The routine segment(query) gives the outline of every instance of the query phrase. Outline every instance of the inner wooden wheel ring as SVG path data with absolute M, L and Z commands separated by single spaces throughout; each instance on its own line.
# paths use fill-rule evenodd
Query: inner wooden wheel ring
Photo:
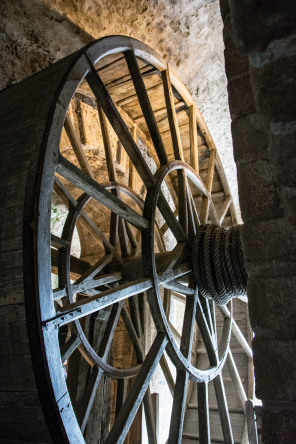
M 171 172 L 176 171 L 184 182 L 186 186 L 178 188 L 178 197 L 179 231 L 176 237 L 177 244 L 172 252 L 171 256 L 166 264 L 166 268 L 162 270 L 163 276 L 177 264 L 184 249 L 190 250 L 187 256 L 187 263 L 175 268 L 175 278 L 192 272 L 190 241 L 195 234 L 195 224 L 199 224 L 198 216 L 195 218 L 193 213 L 187 212 L 192 216 L 192 221 L 182 221 L 180 215 L 182 203 L 188 204 L 192 196 L 188 179 L 202 196 L 210 198 L 204 185 L 194 170 L 188 165 L 181 161 L 175 161 L 160 168 L 155 174 L 156 186 L 148 189 L 144 209 L 143 216 L 150 221 L 150 228 L 142 231 L 142 252 L 144 271 L 147 275 L 152 277 L 153 288 L 146 290 L 148 300 L 155 325 L 160 332 L 165 331 L 168 339 L 167 350 L 171 359 L 175 363 L 176 367 L 187 371 L 191 380 L 197 382 L 211 381 L 221 370 L 225 362 L 228 352 L 231 331 L 232 303 L 230 302 L 225 318 L 219 346 L 213 347 L 211 334 L 208 330 L 200 300 L 196 283 L 191 279 L 188 286 L 176 284 L 178 291 L 186 296 L 185 316 L 183 323 L 183 330 L 180 347 L 178 347 L 171 331 L 161 298 L 160 291 L 162 284 L 162 279 L 156 266 L 155 255 L 155 226 L 156 214 L 159 198 L 163 199 L 162 186 L 166 178 Z M 206 370 L 200 370 L 191 364 L 191 349 L 195 319 L 196 319 L 210 358 L 210 367 Z M 190 233 L 190 225 L 192 230 Z

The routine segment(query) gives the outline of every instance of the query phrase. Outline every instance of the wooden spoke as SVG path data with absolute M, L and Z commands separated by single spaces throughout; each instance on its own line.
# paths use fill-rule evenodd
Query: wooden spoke
M 225 444 L 234 444 L 233 434 L 232 431 L 227 403 L 222 374 L 219 374 L 214 380 L 214 385 L 218 406 L 221 423 L 224 439 Z
M 211 319 L 213 327 L 213 332 L 215 336 L 216 343 L 218 343 L 217 332 L 216 316 L 215 305 L 213 300 L 209 300 L 208 303 L 211 316 Z
M 187 263 L 182 263 L 179 265 L 175 267 L 177 268 L 172 268 L 168 267 L 164 272 L 160 272 L 158 276 L 159 276 L 159 282 L 158 280 L 159 285 L 164 287 L 169 286 L 167 287 L 176 285 L 177 288 L 182 288 L 182 289 L 186 286 L 182 285 L 180 285 L 174 280 L 184 278 L 191 273 L 192 269 L 191 264 Z M 187 291 L 184 288 L 184 294 L 188 294 L 191 295 L 195 293 L 195 290 L 191 288 L 186 287 Z
M 197 303 L 198 295 L 198 290 L 196 290 L 194 296 L 189 296 L 186 298 L 185 313 L 183 322 L 182 337 L 180 346 L 180 350 L 187 360 L 191 360 L 191 353 L 193 337 L 195 321 Z
M 193 242 L 196 234 L 196 227 L 198 226 L 196 223 L 195 213 L 196 209 L 194 207 L 194 203 L 188 193 L 188 191 L 191 192 L 189 191 L 187 186 L 187 201 L 186 203 L 187 209 L 188 231 L 188 235 L 191 241 Z
M 163 305 L 164 311 L 166 315 L 166 316 L 169 320 L 170 315 L 171 303 L 171 291 L 166 289 L 164 289 L 163 296 Z
M 109 181 L 114 181 L 115 182 L 117 181 L 117 177 L 116 170 L 114 164 L 112 149 L 109 136 L 106 117 L 101 108 L 99 104 L 96 106 L 98 107 L 98 111 L 101 128 L 103 138 L 103 142 L 106 160 L 108 173 Z
M 130 82 L 130 75 L 127 74 L 120 78 L 116 80 L 109 83 L 105 83 L 108 88 L 108 90 L 117 89 L 117 86 L 120 85 L 129 84 Z M 156 73 L 156 69 L 153 67 L 142 67 L 140 70 L 140 71 L 144 78 L 144 76 L 150 76 L 155 74 Z
M 160 271 L 163 272 L 167 272 L 173 269 L 173 268 L 176 263 L 180 258 L 184 251 L 185 245 L 184 243 L 178 243 L 176 246 L 169 255 L 170 256 L 166 257 L 163 263 L 160 267 Z
M 159 198 L 158 203 L 158 207 L 167 224 L 167 225 L 171 230 L 176 239 L 177 242 L 184 242 L 189 243 L 189 241 L 186 233 L 181 225 L 177 219 L 172 209 L 171 209 L 162 193 L 161 192 Z
M 51 235 L 51 244 L 54 248 L 58 249 L 63 248 L 65 248 L 66 244 L 66 241 L 63 239 L 59 237 L 52 234 Z
M 124 54 L 133 82 L 139 101 L 146 123 L 161 165 L 166 165 L 168 162 L 166 151 L 160 134 L 158 128 L 144 82 L 138 65 L 136 57 L 133 51 L 126 51 Z
M 115 417 L 116 419 L 124 402 L 126 398 L 127 394 L 127 382 L 129 382 L 125 379 L 118 379 L 117 382 L 116 404 L 115 415 Z
M 186 404 L 186 399 L 189 377 L 189 373 L 183 370 L 178 369 L 177 373 L 175 389 L 173 401 L 173 406 L 171 418 L 169 437 L 169 441 L 171 444 L 176 443 L 181 443 L 185 410 Z M 185 314 L 184 316 L 182 333 L 180 345 L 180 351 L 187 360 L 191 360 L 191 352 L 194 328 L 197 299 L 198 295 L 197 289 L 193 297 L 188 296 L 186 300 Z
M 202 306 L 199 300 L 197 301 L 196 314 L 196 318 L 200 333 L 201 333 L 208 355 L 210 363 L 210 365 L 216 365 L 217 361 L 217 344 L 213 342 L 214 338 L 212 333 L 207 322 Z
M 57 172 L 70 181 L 76 186 L 82 190 L 115 213 L 122 217 L 139 229 L 148 228 L 148 221 L 133 210 L 118 198 L 107 191 L 103 186 L 99 184 L 61 156 L 57 169 Z
M 130 426 L 142 401 L 148 387 L 149 383 L 167 344 L 167 339 L 165 335 L 159 333 L 156 337 L 150 349 L 138 375 L 133 385 L 133 389 L 128 396 L 121 409 L 110 432 L 106 441 L 106 444 L 123 443 Z
M 147 432 L 149 444 L 157 444 L 156 428 L 155 413 L 156 413 L 154 407 L 152 403 L 152 399 L 149 386 L 148 385 L 147 391 L 144 396 L 143 402 L 146 422 Z
M 81 301 L 75 302 L 71 304 L 66 308 L 59 311 L 55 317 L 44 322 L 45 328 L 47 328 L 51 325 L 63 325 L 102 309 L 122 300 L 151 288 L 152 284 L 151 279 L 144 278 L 129 283 L 120 285 L 116 287 L 102 292 L 98 295 L 96 295 L 86 298 Z
M 187 180 L 187 189 L 188 203 L 190 210 L 190 215 L 194 229 L 195 232 L 195 230 L 200 224 L 199 216 L 197 210 L 195 202 L 188 182 Z
M 152 174 L 144 160 L 142 155 L 119 112 L 102 81 L 96 72 L 92 64 L 90 64 L 91 70 L 87 76 L 87 80 L 94 94 L 101 106 L 105 114 L 120 140 L 133 164 L 137 166 L 138 171 L 146 187 L 153 185 L 153 179 Z
M 234 319 L 232 321 L 232 326 L 231 324 L 233 334 L 234 334 L 245 352 L 248 357 L 248 358 L 252 359 L 253 356 L 251 348 L 248 343 Z M 218 307 L 222 314 L 229 317 L 230 315 L 228 308 L 225 306 L 220 306 Z
M 168 324 L 175 340 L 179 345 L 181 342 L 181 336 L 173 324 L 169 321 L 168 320 Z
M 103 374 L 103 369 L 99 368 L 97 369 L 93 369 L 89 378 L 85 391 L 83 399 L 80 401 L 78 419 L 79 417 L 82 432 L 84 432 L 93 404 L 97 390 Z M 106 360 L 109 353 L 111 345 L 120 314 L 123 306 L 123 301 L 118 304 L 114 304 L 112 308 L 98 353 L 102 358 Z
M 136 175 L 137 177 L 136 169 L 130 158 L 129 162 L 129 166 L 128 185 L 129 187 L 136 191 L 137 189 L 137 184 Z M 137 129 L 135 125 L 133 125 L 131 129 L 131 134 L 134 141 L 137 145 Z
M 94 236 L 103 243 L 106 250 L 108 252 L 112 253 L 113 256 L 117 257 L 118 253 L 115 247 L 114 248 L 115 243 L 115 241 L 113 245 L 112 240 L 112 238 L 110 238 L 110 242 L 97 226 L 90 218 L 83 209 L 80 215 L 82 221 Z M 113 217 L 112 216 L 113 212 L 111 215 L 111 219 Z
M 93 66 L 91 64 L 91 70 L 87 76 L 87 80 L 98 101 L 99 101 L 104 112 L 120 140 L 132 162 L 137 168 L 139 174 L 146 188 L 151 187 L 155 182 L 151 172 L 133 138 L 108 92 L 103 83 L 97 74 Z M 169 227 L 178 241 L 182 242 L 186 239 L 186 235 L 178 222 L 165 198 L 161 192 L 160 196 L 158 206 Z
M 187 199 L 187 182 L 186 175 L 185 171 L 182 170 L 178 170 L 178 187 L 179 217 L 179 222 L 185 233 L 188 233 L 188 226 Z
M 70 268 L 71 278 L 76 279 L 77 279 L 77 275 L 83 275 L 90 268 L 90 264 L 89 263 L 85 261 L 70 255 Z M 58 258 L 59 254 L 58 250 L 51 248 L 51 263 L 52 271 L 53 273 L 57 273 L 58 267 Z
M 214 175 L 214 171 L 216 158 L 216 151 L 211 149 L 210 154 L 208 169 L 206 183 L 206 187 L 209 193 L 211 194 L 212 187 Z M 201 208 L 200 217 L 201 223 L 207 223 L 209 212 L 209 210 L 210 202 L 208 197 L 204 197 L 202 200 L 202 204 Z
M 170 130 L 172 141 L 174 151 L 175 159 L 178 160 L 184 161 L 184 157 L 183 152 L 181 139 L 178 124 L 177 118 L 175 110 L 173 95 L 170 77 L 169 70 L 168 68 L 162 72 L 162 76 L 164 92 L 165 99 Z
M 169 72 L 168 69 L 162 72 L 163 85 L 169 123 L 175 159 L 184 161 L 184 157 L 183 152 L 181 139 L 178 124 L 177 118 L 175 110 L 172 90 Z M 187 199 L 186 192 L 187 184 L 185 172 L 181 170 L 178 170 L 178 191 L 179 213 L 179 222 L 186 234 L 188 230 L 187 211 Z
M 77 204 L 77 202 L 68 190 L 59 179 L 55 176 L 54 181 L 54 191 L 61 199 L 68 208 L 69 210 L 75 208 Z
M 71 290 L 73 294 L 80 293 L 88 293 L 89 291 L 98 287 L 104 286 L 108 284 L 117 282 L 122 279 L 122 272 L 113 272 L 115 273 L 110 273 L 106 275 L 101 276 L 95 279 L 88 279 L 81 282 L 77 284 L 77 282 L 71 286 Z M 57 292 L 54 291 L 54 300 L 59 299 L 67 295 L 66 289 L 62 290 L 57 290 Z
M 141 320 L 139 304 L 139 297 L 143 298 L 143 293 L 142 295 L 138 295 L 132 298 L 129 298 L 128 303 L 129 301 L 130 314 L 132 321 L 138 337 L 142 336 L 143 332 L 142 320 Z
M 190 295 L 194 294 L 194 290 L 186 286 L 174 281 L 166 281 L 162 284 L 163 288 L 177 292 L 181 294 L 182 295 Z
M 124 221 L 125 226 L 126 230 L 126 233 L 130 243 L 131 247 L 131 255 L 134 255 L 136 252 L 137 246 L 138 248 L 136 237 L 135 237 L 132 229 L 129 224 Z
M 104 371 L 100 368 L 96 369 L 92 369 L 91 374 L 88 380 L 83 398 L 79 403 L 78 412 L 78 420 L 81 425 L 81 429 L 82 433 L 84 433 L 91 411 L 94 401 L 98 388 L 100 382 Z
M 258 433 L 256 425 L 255 412 L 254 406 L 252 400 L 247 400 L 246 405 L 247 428 L 248 436 L 248 442 L 251 444 L 257 444 L 259 443 L 258 438 Z
M 74 285 L 77 285 L 82 283 L 88 280 L 92 279 L 110 263 L 113 257 L 112 253 L 107 255 L 99 259 L 93 266 L 89 268 L 89 270 L 85 273 L 78 279 L 75 281 Z
M 121 254 L 123 258 L 130 255 L 130 249 L 128 245 L 125 220 L 119 219 L 117 214 L 112 213 L 111 217 L 110 228 L 110 242 L 115 245 L 118 236 L 120 241 Z M 108 131 L 107 122 L 105 115 L 99 105 L 98 106 L 99 116 L 103 138 L 105 154 L 106 158 L 108 175 L 110 182 L 117 182 L 117 176 L 113 158 L 112 150 Z M 119 198 L 120 198 L 120 194 L 117 188 L 116 188 L 110 192 Z
M 208 400 L 208 383 L 204 382 L 197 385 L 198 401 L 198 411 L 199 433 L 199 440 L 201 444 L 211 444 L 210 431 L 209 405 Z
M 180 444 L 182 439 L 182 435 L 184 418 L 186 405 L 186 398 L 189 376 L 188 372 L 178 369 L 177 372 L 176 382 L 174 394 L 173 406 L 171 418 L 169 437 L 169 442 L 172 444 Z
M 175 383 L 168 364 L 165 354 L 163 354 L 160 360 L 160 365 L 166 380 L 168 385 L 168 387 L 172 396 L 174 396 L 175 387 Z
M 68 114 L 66 114 L 65 122 L 64 124 L 65 130 L 69 139 L 80 166 L 84 172 L 88 174 L 89 176 L 93 178 L 93 174 L 87 159 L 84 152 L 79 138 Z
M 135 168 L 133 164 L 130 159 L 129 164 L 129 171 L 128 186 L 133 189 L 135 189 L 136 183 L 136 172 Z
M 214 328 L 215 323 L 213 322 L 212 313 L 210 308 L 210 304 L 208 299 L 205 298 L 200 295 L 200 303 L 202 307 L 205 318 L 206 318 L 207 324 L 211 333 L 212 337 L 215 335 L 215 326 Z
M 227 197 L 224 202 L 219 212 L 218 216 L 219 218 L 219 222 L 221 226 L 223 222 L 227 212 L 232 202 L 232 198 L 231 197 Z
M 73 335 L 72 335 L 68 341 L 69 342 L 66 342 L 61 350 L 61 355 L 62 363 L 65 363 L 76 349 L 81 343 L 81 340 L 79 336 Z
M 86 298 L 81 301 L 75 302 L 64 308 L 59 310 L 56 316 L 44 322 L 45 328 L 56 325 L 63 325 L 100 310 L 124 299 L 146 291 L 152 287 L 152 280 L 149 278 L 142 278 L 137 280 L 103 291 L 96 295 Z M 188 264 L 182 264 L 175 269 L 159 274 L 159 282 L 161 286 L 165 281 L 169 281 L 174 278 L 188 273 L 189 268 Z
M 194 105 L 190 105 L 192 106 L 189 106 L 189 123 L 190 145 L 190 164 L 195 171 L 199 174 L 199 160 L 198 155 L 197 134 L 197 128 L 196 113 L 196 109 Z
M 26 209 L 17 222 L 24 252 L 24 270 L 25 308 L 21 305 L 22 291 L 16 296 L 16 314 L 8 303 L 7 319 L 13 323 L 13 314 L 23 334 L 15 337 L 35 346 L 29 350 L 34 364 L 23 368 L 30 373 L 16 372 L 26 383 L 31 381 L 31 367 L 37 369 L 35 376 L 46 426 L 54 442 L 83 442 L 83 434 L 87 440 L 93 425 L 101 423 L 100 434 L 94 438 L 107 444 L 123 443 L 133 422 L 128 440 L 141 441 L 141 421 L 145 411 L 148 439 L 151 444 L 159 442 L 157 421 L 169 434 L 168 443 L 178 443 L 189 438 L 202 443 L 218 442 L 233 443 L 229 414 L 241 415 L 238 421 L 244 421 L 246 399 L 254 396 L 254 387 L 250 330 L 246 341 L 244 334 L 247 326 L 241 318 L 247 307 L 237 300 L 217 309 L 213 302 L 199 297 L 193 270 L 193 243 L 201 223 L 228 226 L 236 219 L 231 197 L 213 141 L 192 97 L 163 60 L 144 44 L 127 37 L 115 36 L 92 43 L 32 80 L 39 93 L 47 84 L 45 101 L 35 93 L 32 104 L 17 94 L 15 99 L 3 103 L 5 117 L 13 121 L 15 100 L 20 99 L 18 121 L 23 127 L 22 105 L 27 116 L 31 109 L 43 111 L 30 116 L 30 125 L 24 128 L 28 138 L 9 145 L 15 152 L 23 150 L 21 178 L 26 178 L 24 192 L 15 192 L 15 171 L 4 171 L 4 194 L 15 199 L 16 208 Z M 172 394 L 172 414 L 169 431 L 162 411 L 153 400 L 159 397 L 161 406 L 168 390 Z M 236 389 L 228 409 L 221 371 L 226 362 L 229 369 L 223 380 Z M 14 260 L 11 251 L 11 276 L 20 277 L 19 261 Z M 151 387 L 160 391 L 151 395 L 149 385 L 158 363 L 162 367 Z M 214 424 L 220 414 L 224 439 L 219 426 L 210 430 L 210 419 Z M 199 432 L 187 433 L 194 422 L 199 424 Z M 203 266 L 201 254 L 199 266 L 209 272 L 208 256 Z M 79 136 L 72 122 L 79 122 L 83 140 Z M 231 332 L 234 340 L 233 353 L 228 354 Z M 185 412 L 194 409 L 196 418 L 185 417 Z M 232 319 L 233 314 L 241 316 L 239 326 Z M 248 373 L 241 382 L 239 373 L 248 368 Z M 10 344 L 9 327 L 3 343 Z M 217 403 L 208 392 L 215 388 Z M 220 232 L 215 239 L 224 248 Z M 24 436 L 27 441 L 33 436 L 28 429 Z M 180 335 L 180 323 L 183 315 L 183 327 Z M 247 440 L 247 426 L 242 439 Z M 14 294 L 8 294 L 8 299 L 15 299 Z M 144 408 L 137 415 L 141 402 Z M 15 161 L 14 154 L 8 165 Z M 32 321 L 26 329 L 27 319 Z
M 120 219 L 118 225 L 118 232 L 121 250 L 121 255 L 123 258 L 127 257 L 131 255 L 131 253 L 128 236 L 126 226 L 126 222 L 122 219 Z
M 229 373 L 236 389 L 242 408 L 244 412 L 246 411 L 245 404 L 246 400 L 247 402 L 247 397 L 242 383 L 239 375 L 238 370 L 232 355 L 231 351 L 229 351 L 226 362 L 228 367 Z
M 125 326 L 135 350 L 138 362 L 140 363 L 143 362 L 143 353 L 140 341 L 132 321 L 129 313 L 126 307 L 124 306 L 121 313 L 122 318 L 124 322 Z
M 107 252 L 111 252 L 114 256 L 118 256 L 118 252 L 114 246 L 116 241 L 112 242 L 112 234 L 117 231 L 115 228 L 110 230 L 111 240 L 109 241 L 97 226 L 90 218 L 83 209 L 80 212 L 81 219 L 86 226 L 94 236 L 98 238 L 98 240 L 102 241 Z M 67 204 L 72 208 L 76 208 L 77 202 L 58 178 L 55 177 L 55 186 L 54 190 L 61 198 Z M 112 227 L 112 221 L 111 223 L 111 229 Z M 112 220 L 112 214 L 111 217 Z
M 124 304 L 123 300 L 117 304 L 113 304 L 111 311 L 107 324 L 102 341 L 101 342 L 100 347 L 98 353 L 98 355 L 104 359 L 107 359 L 107 357 L 109 353 L 111 345 L 120 314 Z

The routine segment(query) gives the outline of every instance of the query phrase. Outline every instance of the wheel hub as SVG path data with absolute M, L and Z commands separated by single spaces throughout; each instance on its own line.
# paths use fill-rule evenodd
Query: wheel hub
M 202 296 L 208 299 L 212 298 L 217 305 L 226 305 L 232 298 L 246 296 L 247 274 L 244 266 L 242 245 L 240 233 L 241 229 L 239 226 L 233 227 L 228 230 L 214 225 L 200 225 L 197 229 L 197 233 L 194 241 L 192 253 L 192 261 L 194 277 L 197 285 Z

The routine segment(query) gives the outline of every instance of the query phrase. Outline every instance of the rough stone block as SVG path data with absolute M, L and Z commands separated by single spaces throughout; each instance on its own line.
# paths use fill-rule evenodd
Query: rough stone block
M 272 121 L 281 122 L 293 121 L 296 120 L 296 109 L 295 105 L 296 87 L 296 79 L 295 75 L 296 67 L 296 58 L 294 54 L 288 57 L 283 56 L 262 64 L 262 67 L 250 67 L 250 72 L 257 110 Z
M 224 23 L 223 34 L 225 49 L 224 53 L 225 57 L 225 69 L 228 80 L 235 76 L 240 75 L 246 72 L 249 72 L 249 61 L 247 55 L 237 49 L 235 42 L 231 25 L 230 17 L 228 16 Z
M 296 4 L 294 0 L 251 0 L 239 2 L 235 0 L 229 0 L 229 4 L 237 43 L 241 48 L 247 51 L 264 50 L 270 41 L 283 37 L 295 32 L 296 8 Z
M 296 403 L 291 403 L 279 402 L 277 403 L 272 403 L 272 407 L 267 403 L 262 410 L 262 428 L 263 432 L 262 436 L 263 442 L 270 444 L 290 444 L 295 441 L 296 433 Z
M 282 187 L 282 204 L 285 210 L 285 216 L 288 221 L 290 225 L 294 226 L 296 230 L 296 198 L 295 187 Z
M 278 340 L 266 338 L 255 337 L 252 344 L 253 351 L 256 386 L 256 397 L 263 400 L 296 400 L 296 369 L 295 365 L 296 359 L 296 340 Z
M 259 218 L 266 219 L 283 215 L 283 210 L 279 207 L 280 201 L 276 186 L 273 180 L 272 173 L 269 162 L 266 160 L 258 160 L 251 162 L 238 164 L 238 180 L 242 217 L 245 222 L 258 219 Z
M 224 21 L 226 17 L 229 12 L 229 4 L 228 0 L 220 0 L 220 9 L 222 18 Z
M 232 131 L 234 151 L 234 157 L 236 162 L 245 161 L 247 162 L 259 159 L 265 159 L 269 158 L 269 138 L 268 123 L 260 114 L 253 114 L 240 119 L 232 123 Z
M 296 142 L 296 121 L 291 123 L 283 124 L 271 124 L 270 129 L 271 162 L 275 178 L 280 185 L 291 187 L 296 187 L 296 154 L 295 150 Z
M 286 218 L 279 218 L 277 219 L 266 220 L 255 222 L 245 223 L 243 227 L 242 234 L 244 252 L 249 272 L 251 267 L 248 265 L 248 261 L 255 268 L 257 264 L 262 264 L 266 263 L 267 268 L 271 266 L 271 261 L 280 259 L 287 260 L 291 259 L 295 261 L 296 253 L 296 233 L 295 226 L 291 225 Z
M 256 335 L 286 339 L 296 339 L 296 305 L 295 301 L 296 291 L 296 277 L 281 277 L 277 276 L 271 277 L 255 277 L 249 277 L 248 284 L 249 314 L 252 327 Z
M 256 113 L 252 90 L 251 86 L 249 72 L 240 76 L 234 78 L 228 82 L 229 105 L 231 117 L 233 121 L 251 114 Z
M 249 72 L 249 67 L 248 58 L 243 54 L 238 51 L 225 50 L 224 54 L 225 56 L 225 71 L 228 79 L 230 82 L 232 78 L 236 76 L 241 75 L 244 73 L 248 74 Z

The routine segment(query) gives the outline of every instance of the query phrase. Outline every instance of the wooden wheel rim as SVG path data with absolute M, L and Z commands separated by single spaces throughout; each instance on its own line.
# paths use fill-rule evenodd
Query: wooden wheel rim
M 178 347 L 172 333 L 164 311 L 159 290 L 160 283 L 156 267 L 154 245 L 155 238 L 154 231 L 157 204 L 162 184 L 167 175 L 173 171 L 179 170 L 183 170 L 203 196 L 210 198 L 204 185 L 197 174 L 190 166 L 183 162 L 179 161 L 175 161 L 167 165 L 160 168 L 155 174 L 156 182 L 156 187 L 148 189 L 143 216 L 149 218 L 150 222 L 150 229 L 143 231 L 142 254 L 144 262 L 144 269 L 153 279 L 153 290 L 148 290 L 152 293 L 148 298 L 149 303 L 154 322 L 159 331 L 165 331 L 168 339 L 168 352 L 171 359 L 177 367 L 184 369 L 188 372 L 192 381 L 199 382 L 204 382 L 212 380 L 221 370 L 225 362 L 228 353 L 231 330 L 232 312 L 232 303 L 230 302 L 229 307 L 230 317 L 225 317 L 223 330 L 217 354 L 217 362 L 207 370 L 200 370 L 191 364 L 190 359 L 183 354 Z M 198 288 L 195 289 L 193 298 L 198 298 Z
M 84 193 L 77 201 L 77 206 L 74 212 L 69 212 L 66 220 L 64 226 L 62 237 L 65 241 L 66 247 L 63 251 L 61 257 L 59 255 L 59 260 L 61 264 L 65 263 L 65 271 L 67 295 L 70 304 L 74 302 L 73 293 L 73 286 L 70 280 L 70 251 L 75 227 L 78 218 L 83 208 L 89 201 L 91 197 Z M 83 347 L 89 356 L 90 360 L 104 371 L 106 375 L 115 378 L 130 378 L 137 375 L 141 366 L 139 365 L 130 368 L 120 369 L 114 367 L 106 363 L 105 360 L 100 357 L 92 347 L 84 333 L 83 329 L 79 320 L 75 320 L 74 322 Z M 109 190 L 116 188 L 123 191 L 127 195 L 133 199 L 141 207 L 143 207 L 143 203 L 139 195 L 138 196 L 130 189 L 117 183 L 109 183 L 104 186 Z M 59 268 L 64 268 L 64 267 L 59 265 Z
M 53 303 L 49 299 L 49 294 L 52 299 L 52 291 L 50 279 L 50 264 L 48 260 L 50 253 L 49 211 L 54 179 L 54 173 L 59 167 L 61 159 L 59 155 L 59 142 L 66 111 L 73 95 L 77 87 L 91 69 L 91 65 L 95 63 L 106 55 L 129 50 L 133 50 L 136 55 L 142 57 L 161 69 L 166 69 L 166 65 L 156 53 L 145 45 L 137 41 L 128 38 L 115 36 L 115 37 L 103 39 L 82 50 L 71 63 L 55 96 L 52 107 L 48 116 L 46 130 L 44 134 L 37 176 L 37 189 L 30 189 L 30 182 L 28 188 L 28 192 L 35 195 L 35 217 L 34 221 L 37 228 L 32 238 L 26 237 L 24 243 L 26 249 L 25 258 L 30 254 L 34 257 L 34 272 L 35 286 L 37 298 L 35 310 L 37 311 L 40 323 L 39 327 L 40 341 L 42 353 L 36 359 L 37 364 L 44 369 L 42 376 L 38 382 L 39 386 L 46 385 L 48 393 L 50 393 L 50 404 L 58 425 L 62 431 L 65 442 L 84 442 L 82 434 L 74 413 L 64 377 L 61 360 L 57 325 L 50 321 L 56 316 Z M 167 343 L 167 337 L 160 331 L 155 342 L 159 353 L 163 353 Z M 192 99 L 182 86 L 182 97 L 192 104 Z M 173 82 L 177 89 L 182 84 L 171 75 Z M 107 442 L 114 442 L 112 435 Z M 28 312 L 33 309 L 27 307 Z M 49 402 L 48 397 L 45 402 Z M 28 287 L 32 287 L 31 283 Z

